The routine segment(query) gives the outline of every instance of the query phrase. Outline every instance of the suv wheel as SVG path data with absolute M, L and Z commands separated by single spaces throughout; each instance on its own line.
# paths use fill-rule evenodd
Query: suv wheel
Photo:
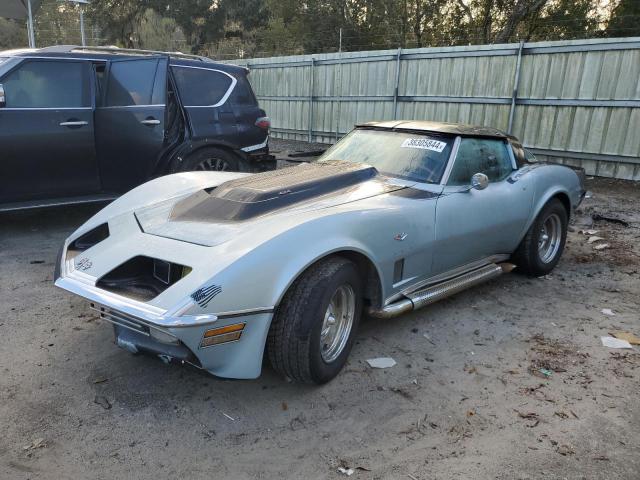
M 234 154 L 225 150 L 216 148 L 208 148 L 197 151 L 188 157 L 183 163 L 180 169 L 182 171 L 246 171 L 242 168 L 244 165 L 244 161 Z

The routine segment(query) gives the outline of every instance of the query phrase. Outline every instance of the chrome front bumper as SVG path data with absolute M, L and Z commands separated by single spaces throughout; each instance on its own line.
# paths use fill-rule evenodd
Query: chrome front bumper
M 56 286 L 89 300 L 91 308 L 103 319 L 114 325 L 117 345 L 135 353 L 139 351 L 154 354 L 166 362 L 176 360 L 189 363 L 206 370 L 215 375 L 228 378 L 256 378 L 260 375 L 265 344 L 274 309 L 259 309 L 201 315 L 182 315 L 193 306 L 188 301 L 170 311 L 125 298 L 100 289 L 82 279 L 59 277 L 55 282 Z M 240 340 L 211 346 L 203 346 L 204 333 L 212 328 L 223 327 L 239 323 L 245 324 Z M 163 342 L 157 337 L 172 338 L 173 342 Z

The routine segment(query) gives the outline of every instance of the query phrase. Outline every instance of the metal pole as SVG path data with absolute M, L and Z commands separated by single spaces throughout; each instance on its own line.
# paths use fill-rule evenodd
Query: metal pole
M 338 52 L 341 53 L 342 51 L 342 33 L 343 31 L 342 26 L 339 30 L 339 48 Z
M 31 3 L 31 0 L 27 0 L 28 18 L 28 33 L 29 47 L 31 48 L 35 48 L 35 40 L 33 22 Z
M 512 94 L 509 116 L 507 132 L 511 135 L 512 130 L 515 112 L 518 91 L 521 63 L 522 53 L 524 41 L 520 41 L 518 51 L 515 71 L 514 78 L 514 84 Z
M 315 62 L 312 56 L 310 66 L 309 91 L 309 99 L 308 97 L 309 104 L 308 127 L 308 142 L 311 143 L 312 141 L 312 136 L 313 130 L 312 132 L 313 122 L 313 100 L 314 78 L 314 64 Z
M 398 48 L 397 54 L 396 65 L 396 70 L 395 83 L 393 103 L 393 120 L 397 119 L 397 107 L 399 87 L 400 66 L 401 56 L 401 48 Z
M 84 48 L 86 45 L 85 31 L 84 24 L 84 18 L 83 9 L 82 5 L 79 5 L 80 11 L 80 23 L 81 43 Z

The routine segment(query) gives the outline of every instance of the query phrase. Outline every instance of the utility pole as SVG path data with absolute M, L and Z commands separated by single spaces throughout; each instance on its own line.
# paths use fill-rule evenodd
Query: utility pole
M 35 41 L 33 21 L 31 4 L 31 0 L 27 0 L 28 18 L 27 24 L 28 28 L 28 33 L 29 47 L 31 48 L 35 48 Z
M 80 14 L 80 22 L 81 42 L 82 46 L 85 47 L 86 45 L 85 31 L 84 24 L 84 19 L 83 6 L 79 4 Z

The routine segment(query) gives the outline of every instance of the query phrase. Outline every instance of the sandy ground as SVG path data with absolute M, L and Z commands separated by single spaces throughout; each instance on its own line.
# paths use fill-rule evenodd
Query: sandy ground
M 332 383 L 318 388 L 286 383 L 267 366 L 256 381 L 219 380 L 191 368 L 165 365 L 155 359 L 131 355 L 113 345 L 111 326 L 96 320 L 83 301 L 52 286 L 54 259 L 62 240 L 96 209 L 78 207 L 0 216 L 0 471 L 0 479 L 228 478 L 237 479 L 279 478 L 340 479 L 339 466 L 355 468 L 354 479 L 638 479 L 640 475 L 640 352 L 603 348 L 598 337 L 616 329 L 640 334 L 640 186 L 619 181 L 589 181 L 593 197 L 585 201 L 573 224 L 565 254 L 555 272 L 547 278 L 529 279 L 514 273 L 394 321 L 363 321 L 348 366 Z M 611 247 L 598 252 L 580 230 L 595 228 Z M 391 355 L 398 364 L 387 370 L 372 370 L 365 359 Z M 626 220 L 629 226 L 591 219 L 594 212 Z M 603 308 L 612 309 L 616 316 L 603 315 Z

